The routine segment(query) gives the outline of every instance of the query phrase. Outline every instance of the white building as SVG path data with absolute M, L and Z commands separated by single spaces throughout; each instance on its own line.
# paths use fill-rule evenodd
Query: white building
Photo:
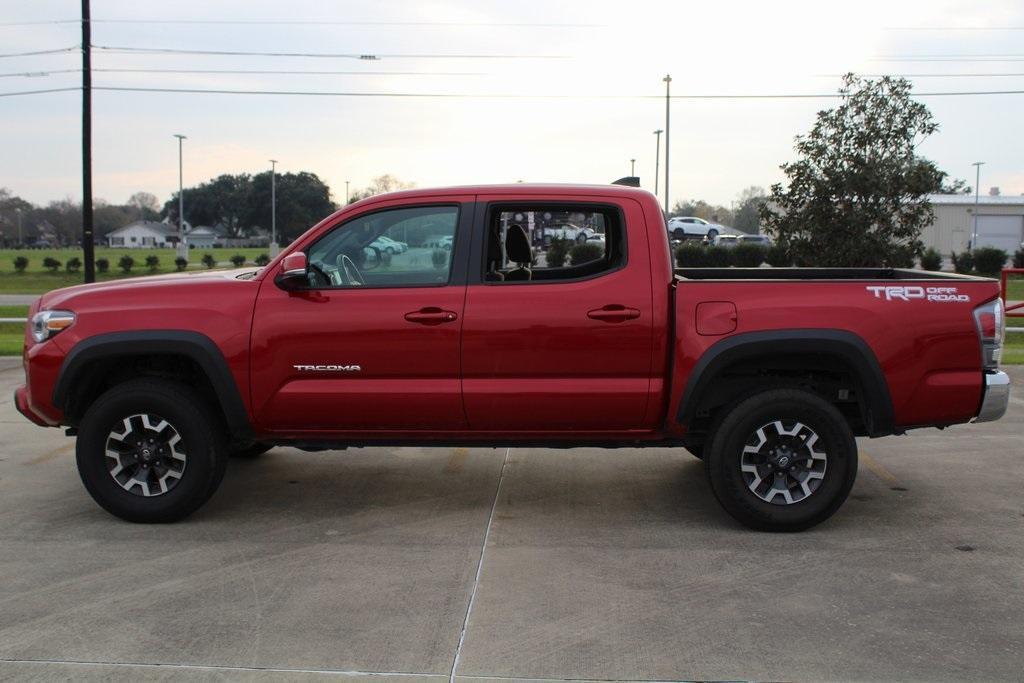
M 935 216 L 935 222 L 923 230 L 921 238 L 926 248 L 932 246 L 948 258 L 951 251 L 959 253 L 967 250 L 975 229 L 975 195 L 958 194 L 954 195 L 929 195 Z M 979 197 L 977 219 L 977 247 L 992 246 L 1005 250 L 1010 254 L 1024 246 L 1024 196 L 983 195 Z
M 136 221 L 107 233 L 106 238 L 108 246 L 113 247 L 146 248 L 174 246 L 177 242 L 177 227 L 160 222 L 146 221 Z

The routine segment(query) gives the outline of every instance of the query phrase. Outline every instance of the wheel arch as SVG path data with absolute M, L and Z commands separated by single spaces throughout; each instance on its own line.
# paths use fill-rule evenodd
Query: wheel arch
M 247 439 L 252 433 L 252 427 L 238 386 L 221 351 L 210 338 L 198 332 L 186 330 L 147 330 L 106 333 L 87 338 L 74 346 L 63 360 L 53 392 L 53 404 L 63 411 L 72 425 L 76 424 L 100 387 L 104 385 L 104 373 L 115 367 L 124 367 L 128 362 L 143 359 L 180 360 L 201 374 L 200 380 L 205 380 L 207 392 L 220 410 L 226 425 L 232 435 Z
M 726 338 L 714 344 L 698 359 L 686 383 L 676 416 L 679 423 L 689 428 L 714 394 L 716 383 L 734 368 L 758 366 L 759 361 L 764 361 L 768 378 L 781 361 L 787 360 L 797 372 L 802 367 L 817 367 L 809 359 L 832 361 L 837 373 L 848 375 L 855 384 L 857 399 L 863 418 L 865 434 L 873 437 L 894 433 L 894 413 L 888 384 L 877 358 L 871 348 L 861 337 L 850 331 L 834 329 L 790 329 L 743 333 Z M 742 398 L 742 391 L 732 398 Z

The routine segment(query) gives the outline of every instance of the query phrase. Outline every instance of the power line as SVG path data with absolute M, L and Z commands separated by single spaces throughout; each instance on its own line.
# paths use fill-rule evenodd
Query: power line
M 933 26 L 923 26 L 919 27 L 884 27 L 883 30 L 890 31 L 1015 31 L 1024 30 L 1024 26 L 949 26 L 945 27 Z
M 92 19 L 90 23 L 121 24 L 166 24 L 189 25 L 298 25 L 365 26 L 369 27 L 382 26 L 407 26 L 416 27 L 439 26 L 466 27 L 512 27 L 535 28 L 601 28 L 602 24 L 543 22 L 471 22 L 449 21 L 363 21 L 341 20 L 202 20 L 180 19 Z M 75 19 L 1 22 L 0 27 L 57 24 L 78 24 L 81 20 Z
M 873 78 L 891 77 L 896 78 L 959 77 L 1020 77 L 1024 76 L 1024 72 L 1018 72 L 1014 73 L 915 73 L 893 74 L 858 74 L 858 76 Z M 816 74 L 815 77 L 828 78 L 841 78 L 845 74 Z
M 6 73 L 0 73 L 0 78 L 7 77 L 47 77 L 55 74 L 74 73 L 81 73 L 80 67 L 75 69 L 65 69 L 37 71 Z
M 199 50 L 168 48 L 154 48 L 94 45 L 93 49 L 113 53 L 174 54 L 212 55 L 221 56 L 305 57 L 312 58 L 341 58 L 368 61 L 376 61 L 382 58 L 451 59 L 564 59 L 565 55 L 516 55 L 494 54 L 390 54 L 368 53 L 312 53 Z
M 324 70 L 257 70 L 235 69 L 154 69 L 132 68 L 94 68 L 93 72 L 118 73 L 157 73 L 180 74 L 243 74 L 266 75 L 351 75 L 370 76 L 377 75 L 398 76 L 484 76 L 487 72 L 441 72 L 419 71 L 346 71 Z
M 0 54 L 0 58 L 19 57 L 52 54 L 77 51 L 82 48 L 78 45 L 63 48 L 47 50 L 13 53 Z
M 489 99 L 662 99 L 663 95 L 531 94 L 526 93 L 516 94 L 502 93 L 496 94 L 376 92 L 267 90 L 237 90 L 219 89 L 94 86 L 95 90 L 134 92 L 247 95 L 311 96 L 394 98 Z M 822 94 L 694 94 L 672 95 L 672 99 L 700 100 L 705 99 L 719 100 L 726 99 L 809 99 L 838 98 L 843 97 L 836 93 Z M 988 91 L 915 92 L 912 97 L 1006 95 L 1024 94 L 1024 90 L 994 90 Z
M 74 87 L 69 87 L 35 90 L 26 91 L 4 92 L 0 93 L 0 97 L 6 97 L 38 94 L 59 92 L 74 91 L 81 91 L 81 86 L 72 86 Z

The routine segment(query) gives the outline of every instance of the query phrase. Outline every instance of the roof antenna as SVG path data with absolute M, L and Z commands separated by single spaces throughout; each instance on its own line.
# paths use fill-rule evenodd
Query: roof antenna
M 612 182 L 612 184 L 617 185 L 640 188 L 640 178 L 636 176 L 626 176 Z

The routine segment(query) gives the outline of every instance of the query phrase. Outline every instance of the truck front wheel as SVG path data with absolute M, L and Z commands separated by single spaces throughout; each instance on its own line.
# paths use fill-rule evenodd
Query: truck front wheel
M 843 504 L 853 485 L 857 469 L 856 443 L 847 422 L 835 407 L 814 393 L 797 389 L 778 389 L 762 392 L 739 403 L 722 419 L 705 451 L 705 467 L 715 496 L 729 514 L 745 525 L 757 530 L 790 532 L 805 530 L 827 519 Z
M 76 458 L 80 476 L 88 492 L 99 505 L 112 514 L 128 521 L 150 523 L 177 521 L 194 512 L 215 492 L 223 477 L 227 460 L 223 437 L 212 407 L 185 385 L 159 379 L 142 378 L 114 386 L 97 399 L 81 419 L 76 447 Z

